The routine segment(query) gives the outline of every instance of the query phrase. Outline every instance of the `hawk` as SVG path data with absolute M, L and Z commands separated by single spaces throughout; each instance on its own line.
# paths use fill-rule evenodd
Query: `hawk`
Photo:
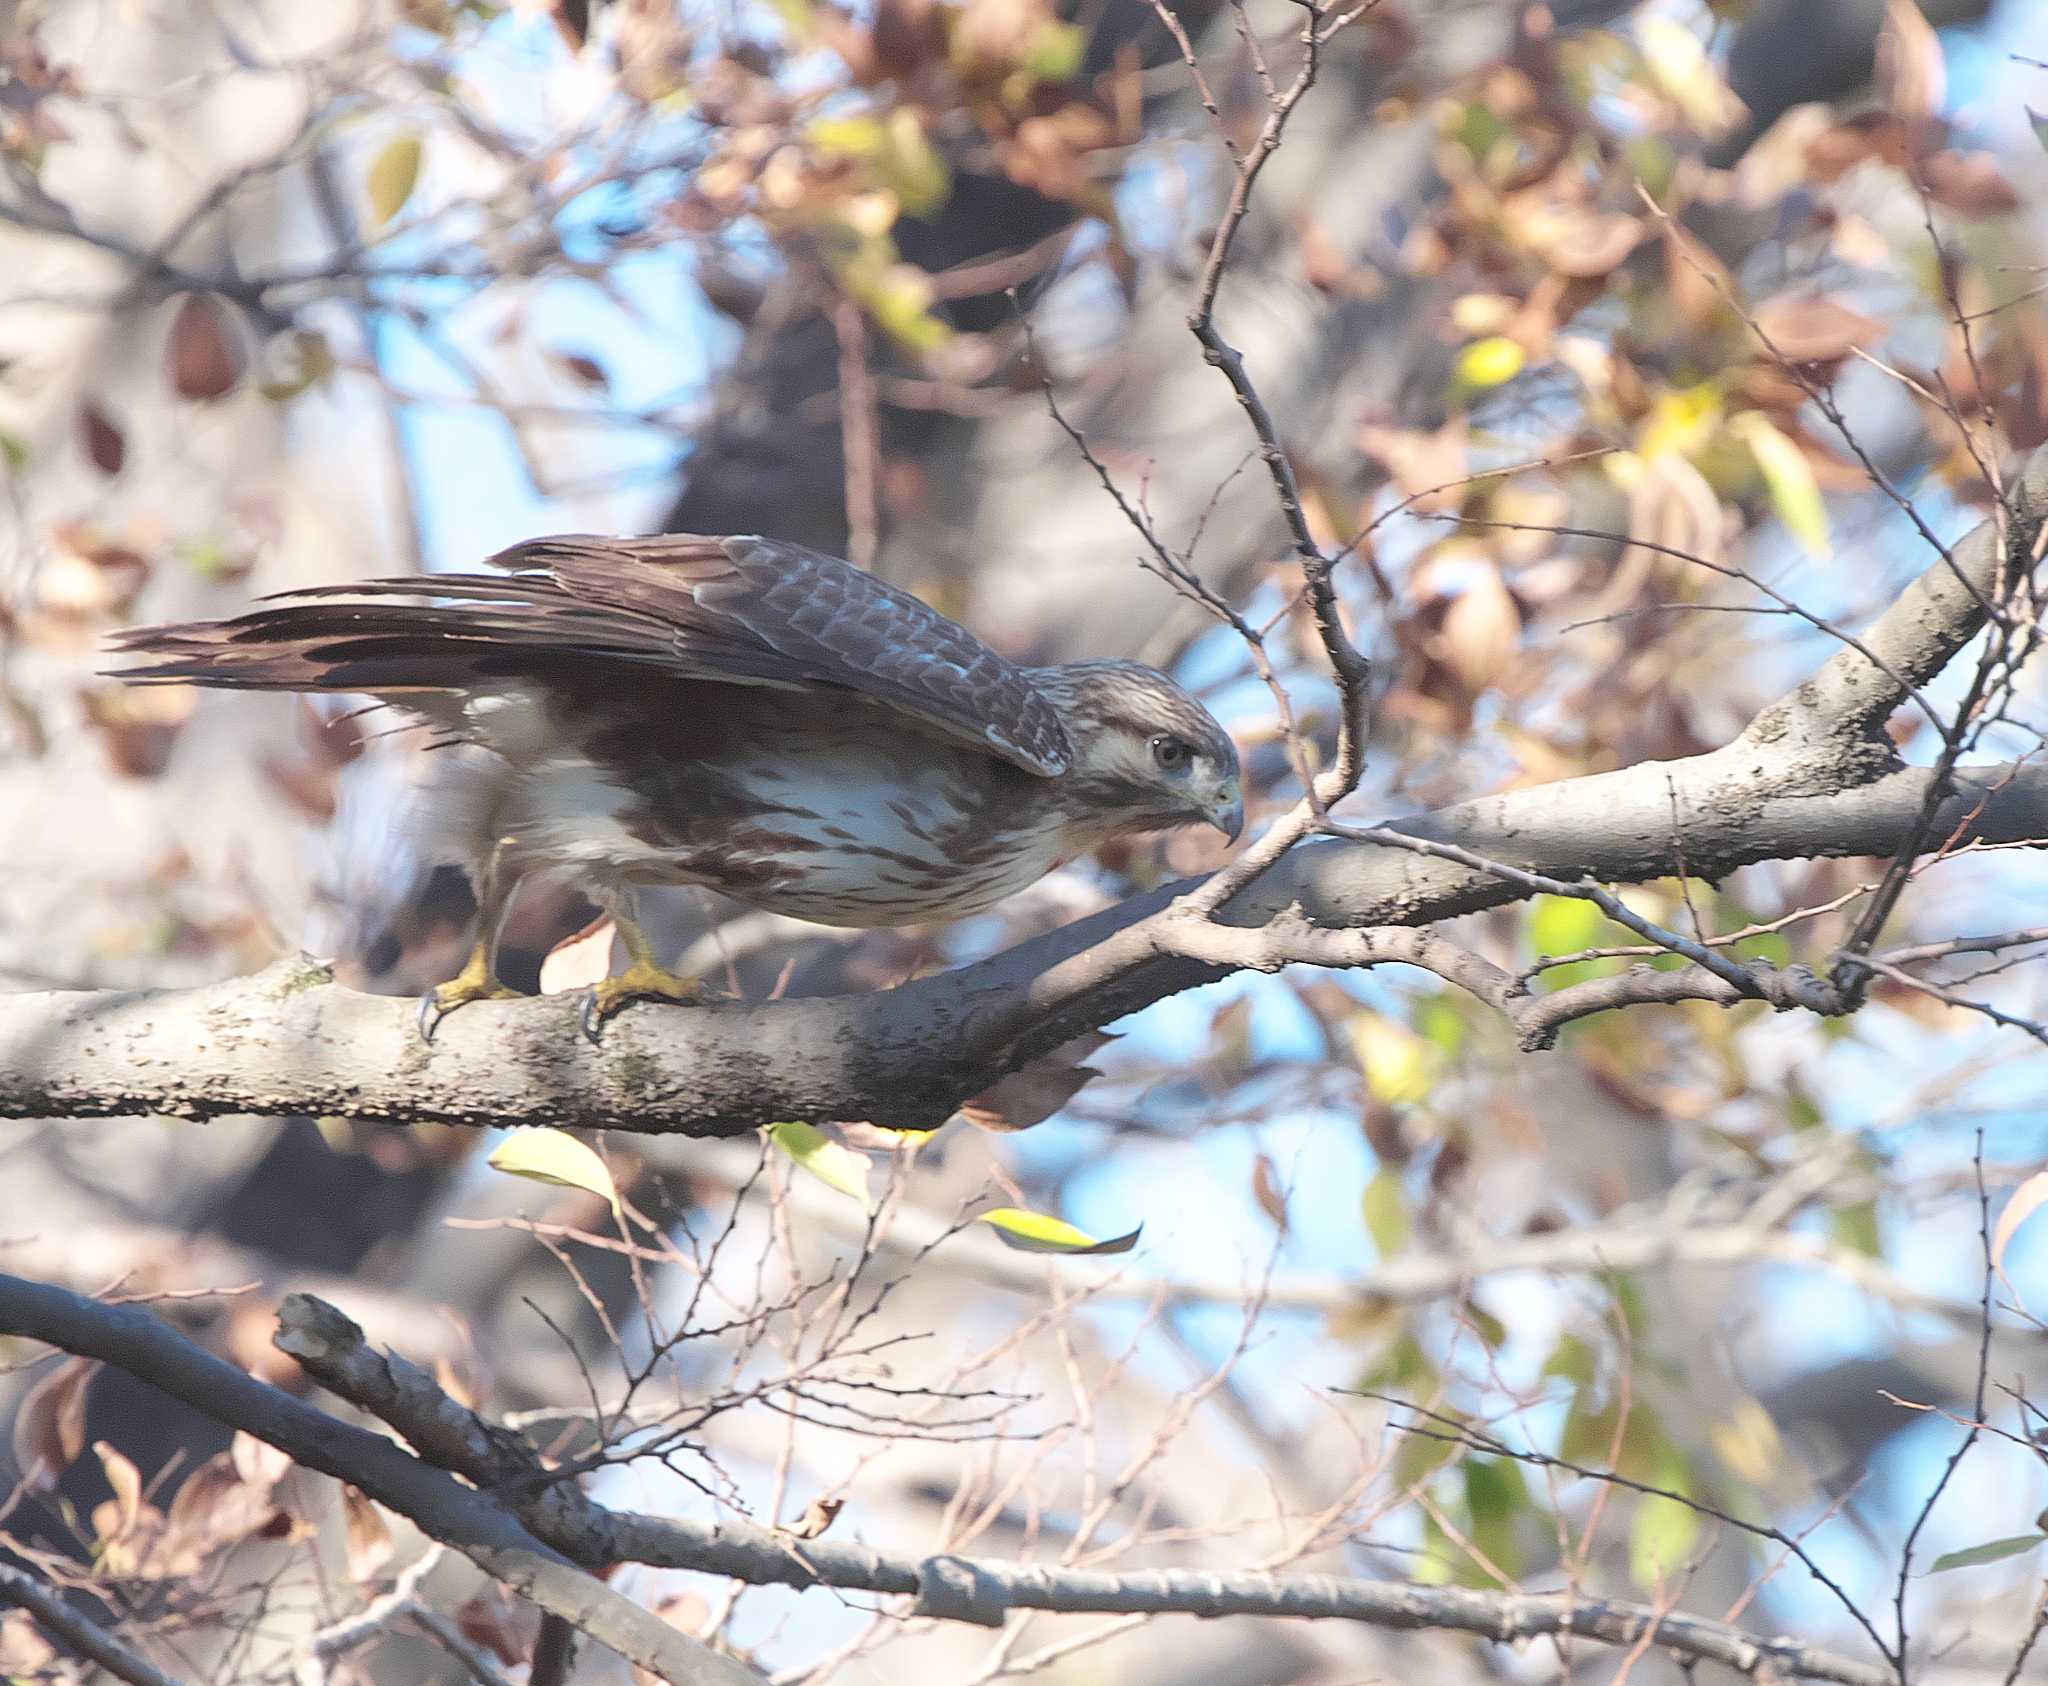
M 505 993 L 493 970 L 497 930 L 522 877 L 566 872 L 615 919 L 631 964 L 591 992 L 583 1017 L 587 1035 L 632 998 L 698 999 L 703 986 L 661 966 L 632 912 L 641 885 L 701 885 L 758 908 L 825 925 L 877 928 L 974 915 L 1109 838 L 1198 822 L 1238 837 L 1244 816 L 1236 749 L 1213 715 L 1166 674 L 1129 660 L 1016 666 L 930 606 L 840 559 L 760 536 L 570 537 L 533 539 L 488 559 L 494 571 L 386 579 L 284 592 L 232 620 L 138 627 L 115 635 L 118 652 L 148 659 L 119 677 L 235 689 L 360 693 L 411 713 L 444 740 L 480 746 L 468 771 L 429 790 L 430 818 L 457 839 L 476 884 L 480 926 L 468 964 L 421 1001 L 422 1034 L 464 1002 Z

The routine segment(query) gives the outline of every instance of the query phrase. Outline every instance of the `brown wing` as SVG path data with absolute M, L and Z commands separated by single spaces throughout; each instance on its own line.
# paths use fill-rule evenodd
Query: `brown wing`
M 133 629 L 115 638 L 116 648 L 157 660 L 124 676 L 246 688 L 346 690 L 380 694 L 466 689 L 505 676 L 538 679 L 565 658 L 646 664 L 689 678 L 785 688 L 838 688 L 873 698 L 931 727 L 1044 777 L 1065 772 L 1072 752 L 1057 713 L 1021 670 L 929 606 L 841 560 L 757 536 L 608 538 L 574 535 L 529 541 L 489 559 L 504 575 L 448 575 L 362 582 L 288 593 L 233 621 Z

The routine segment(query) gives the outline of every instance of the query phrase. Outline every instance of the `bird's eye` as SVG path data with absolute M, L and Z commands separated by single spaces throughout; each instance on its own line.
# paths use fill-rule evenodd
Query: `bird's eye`
M 1164 771 L 1175 772 L 1182 770 L 1189 764 L 1192 756 L 1191 746 L 1183 740 L 1169 734 L 1162 734 L 1151 738 L 1150 747 L 1156 765 Z

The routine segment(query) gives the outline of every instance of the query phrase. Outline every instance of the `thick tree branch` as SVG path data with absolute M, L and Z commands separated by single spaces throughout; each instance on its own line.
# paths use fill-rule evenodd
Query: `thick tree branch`
M 1338 839 L 1292 848 L 1212 913 L 1196 884 L 1171 886 L 969 966 L 870 995 L 629 1011 L 592 1050 L 577 1033 L 575 1000 L 472 1004 L 428 1048 L 411 1031 L 411 1004 L 340 990 L 319 962 L 285 961 L 251 978 L 185 991 L 24 994 L 0 998 L 0 1117 L 328 1113 L 403 1123 L 559 1123 L 718 1136 L 788 1117 L 931 1126 L 1005 1072 L 1083 1032 L 1241 966 L 1274 963 L 1267 928 L 1283 918 L 1305 928 L 1415 927 L 1523 898 L 1536 878 L 1622 884 L 1682 873 L 1711 880 L 1758 861 L 1826 856 L 1892 856 L 1924 837 L 1930 847 L 2048 840 L 2048 766 L 1979 767 L 1954 774 L 1899 767 L 1882 724 L 1971 639 L 2014 568 L 2033 558 L 2048 508 L 2048 446 L 2010 478 L 2010 508 L 1978 526 L 1924 572 L 1864 633 L 1717 751 L 1513 791 L 1375 827 L 1463 859 Z M 1682 971 L 1659 998 L 1726 999 L 1761 993 L 1781 1008 L 1820 1005 L 1811 980 L 1790 972 L 1753 991 L 1714 975 Z M 1551 1006 L 1533 1041 L 1578 1010 L 1644 998 L 1641 979 Z
M 1187 885 L 1157 891 L 973 965 L 870 995 L 628 1011 L 593 1050 L 577 1032 L 577 999 L 477 1003 L 452 1016 L 430 1049 L 414 1035 L 412 1003 L 343 990 L 322 963 L 295 958 L 248 977 L 187 990 L 26 993 L 0 997 L 0 1117 L 335 1115 L 403 1123 L 600 1125 L 631 1130 L 724 1136 L 790 1116 L 930 1126 L 1010 1069 L 1086 1030 L 1260 959 L 1256 929 L 1292 907 L 1314 927 L 1418 926 L 1518 899 L 1524 892 L 1481 870 L 1368 845 L 1326 841 L 1297 849 L 1216 916 L 1247 935 L 1233 959 L 1189 958 L 1155 919 Z M 1530 788 L 1392 822 L 1397 829 L 1556 876 L 1636 883 L 1685 870 L 1707 880 L 1764 860 L 1889 854 L 1916 824 L 1930 775 L 1907 769 L 1837 793 L 1783 793 L 1770 757 L 1741 742 L 1708 755 Z M 2004 843 L 2048 839 L 2048 767 L 1979 768 L 1940 806 L 1937 836 Z M 1668 990 L 1710 1000 L 1734 993 L 1722 980 L 1672 972 Z
M 22 1337 L 113 1364 L 217 1420 L 245 1430 L 309 1469 L 351 1483 L 431 1536 L 455 1547 L 492 1577 L 674 1686 L 746 1686 L 759 1680 L 751 1670 L 710 1650 L 611 1589 L 552 1546 L 543 1543 L 495 1502 L 423 1463 L 380 1435 L 340 1422 L 204 1351 L 154 1315 L 138 1307 L 110 1306 L 52 1287 L 0 1274 L 0 1334 Z
M 1444 1628 L 1508 1644 L 1542 1634 L 1572 1634 L 1622 1646 L 1648 1643 L 1763 1679 L 1792 1675 L 1862 1686 L 1891 1682 L 1890 1671 L 1789 1640 L 1760 1638 L 1724 1624 L 1631 1602 L 1562 1594 L 1508 1595 L 1312 1575 L 1226 1574 L 1169 1569 L 1118 1574 L 950 1555 L 916 1558 L 821 1540 L 802 1541 L 743 1523 L 704 1524 L 610 1511 L 564 1480 L 545 1481 L 530 1448 L 449 1396 L 418 1366 L 370 1348 L 357 1327 L 330 1306 L 296 1295 L 281 1308 L 278 1344 L 330 1390 L 399 1431 L 430 1459 L 512 1503 L 534 1532 L 581 1561 L 632 1561 L 730 1576 L 754 1584 L 837 1587 L 907 1597 L 914 1615 L 1000 1627 L 1011 1610 L 1351 1619 L 1394 1629 Z

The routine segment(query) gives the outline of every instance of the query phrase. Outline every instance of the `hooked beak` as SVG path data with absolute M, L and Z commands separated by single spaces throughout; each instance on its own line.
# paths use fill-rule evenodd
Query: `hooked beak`
M 1213 824 L 1234 845 L 1243 833 L 1245 822 L 1245 811 L 1239 782 L 1234 779 L 1220 789 L 1207 814 L 1208 823 Z

